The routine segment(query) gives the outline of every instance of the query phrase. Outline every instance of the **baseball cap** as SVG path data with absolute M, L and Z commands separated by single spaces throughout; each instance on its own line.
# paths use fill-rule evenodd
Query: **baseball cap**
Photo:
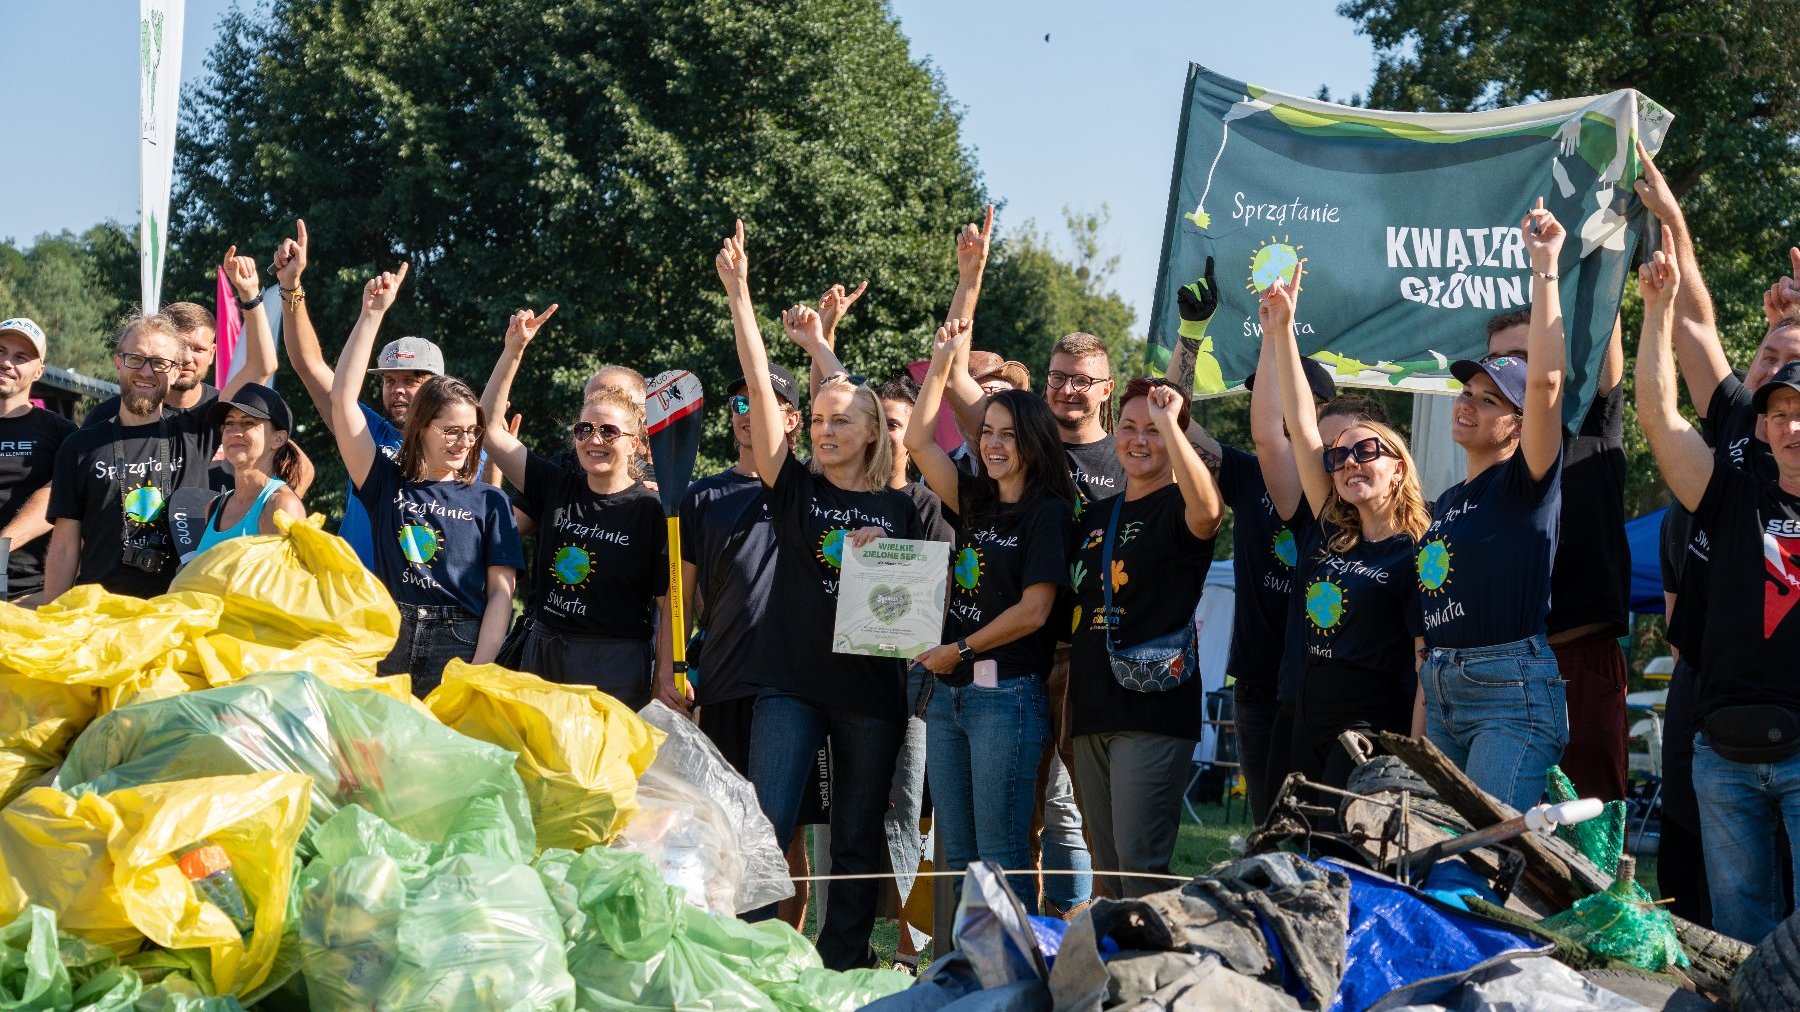
M 1788 388 L 1800 393 L 1800 361 L 1786 363 L 1770 379 L 1757 389 L 1753 397 L 1752 405 L 1755 412 L 1760 415 L 1766 413 L 1768 403 L 1777 388 Z
M 276 431 L 289 431 L 293 425 L 291 411 L 283 398 L 273 388 L 260 384 L 246 384 L 228 400 L 222 396 L 209 406 L 206 417 L 209 424 L 216 426 L 222 424 L 229 411 L 235 408 L 252 417 L 269 421 Z
M 772 361 L 768 366 L 768 374 L 775 393 L 792 405 L 798 404 L 796 379 L 788 370 Z M 727 390 L 728 397 L 743 391 L 747 385 L 747 378 L 741 376 L 730 384 Z
M 1302 357 L 1303 372 L 1315 400 L 1322 403 L 1332 401 L 1337 395 L 1337 390 L 1331 372 L 1322 364 L 1310 358 Z M 1244 380 L 1246 389 L 1254 389 L 1256 373 L 1252 372 Z
M 1527 384 L 1527 364 L 1525 358 L 1515 355 L 1490 355 L 1478 361 L 1470 360 L 1459 360 L 1451 364 L 1450 371 L 1457 380 L 1466 385 L 1478 373 L 1486 373 L 1516 410 L 1522 410 Z
M 438 346 L 424 338 L 413 336 L 404 336 L 383 347 L 373 372 L 399 371 L 421 371 L 441 376 L 445 374 L 444 359 Z
M 47 356 L 47 341 L 43 331 L 32 319 L 21 317 L 0 321 L 0 333 L 14 333 L 24 337 L 33 344 L 41 360 Z

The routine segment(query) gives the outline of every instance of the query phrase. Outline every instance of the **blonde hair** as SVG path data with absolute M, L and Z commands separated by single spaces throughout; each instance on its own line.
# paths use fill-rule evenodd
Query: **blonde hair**
M 852 383 L 847 375 L 838 373 L 824 379 L 812 398 L 815 412 L 820 398 L 828 390 L 846 390 L 852 394 L 852 413 L 862 415 L 876 437 L 866 453 L 864 465 L 864 491 L 877 492 L 886 489 L 892 476 L 893 460 L 891 442 L 885 433 L 886 417 L 881 403 L 874 390 L 863 384 Z M 816 472 L 817 466 L 816 454 L 812 465 Z
M 1430 525 L 1431 517 L 1423 496 L 1414 460 L 1405 441 L 1394 428 L 1384 423 L 1366 418 L 1356 418 L 1343 432 L 1358 428 L 1370 430 L 1394 453 L 1404 467 L 1404 476 L 1395 491 L 1390 507 L 1396 528 L 1416 541 L 1423 535 Z M 1338 495 L 1335 480 L 1331 480 L 1320 519 L 1328 528 L 1327 551 L 1342 554 L 1354 549 L 1362 537 L 1360 514 L 1355 507 L 1343 501 Z
M 644 455 L 647 451 L 646 411 L 644 403 L 635 399 L 629 390 L 614 386 L 601 386 L 586 398 L 582 407 L 583 412 L 589 407 L 613 407 L 623 412 L 631 422 L 629 432 L 637 441 L 638 445 L 629 462 L 629 474 L 634 479 L 641 479 L 644 474 Z

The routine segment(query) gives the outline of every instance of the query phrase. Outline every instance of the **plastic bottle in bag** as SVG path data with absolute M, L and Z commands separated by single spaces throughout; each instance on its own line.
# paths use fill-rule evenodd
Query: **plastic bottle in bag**
M 217 844 L 202 840 L 179 851 L 176 856 L 178 866 L 200 899 L 219 908 L 246 939 L 252 934 L 254 923 L 253 911 L 236 877 L 229 855 Z

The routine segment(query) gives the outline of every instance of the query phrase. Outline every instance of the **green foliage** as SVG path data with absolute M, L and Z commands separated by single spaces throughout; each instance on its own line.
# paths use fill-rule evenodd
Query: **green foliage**
M 48 363 L 109 381 L 116 376 L 110 357 L 112 335 L 123 315 L 135 306 L 138 283 L 138 265 L 134 237 L 116 223 L 106 222 L 78 235 L 70 231 L 39 236 L 25 252 L 9 241 L 0 243 L 0 316 L 28 316 L 45 329 L 49 344 Z
M 512 309 L 558 302 L 562 312 L 534 343 L 513 400 L 533 445 L 557 441 L 587 374 L 601 362 L 626 362 L 648 375 L 673 366 L 692 370 L 715 393 L 739 373 L 713 257 L 736 216 L 746 221 L 753 287 L 774 356 L 800 373 L 798 351 L 778 336 L 777 309 L 867 277 L 872 286 L 839 330 L 840 350 L 856 371 L 882 378 L 924 354 L 955 282 L 951 227 L 976 216 L 986 196 L 941 80 L 911 59 L 897 23 L 879 0 L 795 0 L 749 5 L 710 0 L 673 4 L 642 0 L 276 0 L 268 17 L 228 14 L 204 79 L 189 91 L 172 232 L 172 277 L 193 277 L 229 243 L 265 252 L 303 216 L 312 238 L 307 300 L 331 354 L 354 320 L 362 280 L 406 258 L 414 269 L 383 337 L 423 333 L 443 346 L 450 371 L 481 384 Z M 1023 261 L 1014 272 L 1021 289 L 1064 292 L 1052 258 Z M 994 310 L 982 326 L 1046 344 L 1057 335 L 1029 329 Z M 730 459 L 723 412 L 710 412 L 709 460 Z
M 1375 44 L 1379 62 L 1366 104 L 1383 109 L 1463 111 L 1634 88 L 1675 112 L 1675 121 L 1657 161 L 1683 205 L 1717 310 L 1727 354 L 1733 361 L 1746 362 L 1764 332 L 1760 293 L 1786 269 L 1785 249 L 1796 240 L 1792 212 L 1800 200 L 1800 176 L 1794 168 L 1800 141 L 1800 38 L 1790 28 L 1800 17 L 1800 0 L 1673 0 L 1654 4 L 1636 0 L 1608 0 L 1579 4 L 1545 4 L 1518 0 L 1349 0 L 1338 7 Z M 1633 432 L 1628 507 L 1650 508 L 1667 497 L 1640 434 Z M 1625 311 L 1626 351 L 1632 352 L 1642 313 L 1634 301 Z
M 974 339 L 977 346 L 1025 364 L 1032 372 L 1034 389 L 1042 393 L 1043 374 L 1048 368 L 1049 347 L 1058 339 L 1073 332 L 1088 332 L 1108 342 L 1114 376 L 1129 377 L 1145 372 L 1145 341 L 1130 334 L 1135 317 L 1131 308 L 1109 289 L 1119 257 L 1105 255 L 1102 237 L 1110 215 L 1104 205 L 1098 212 L 1083 215 L 1064 209 L 1068 237 L 1076 253 L 1073 262 L 1063 261 L 1033 221 L 1025 221 L 1012 237 L 996 241 L 984 281 Z

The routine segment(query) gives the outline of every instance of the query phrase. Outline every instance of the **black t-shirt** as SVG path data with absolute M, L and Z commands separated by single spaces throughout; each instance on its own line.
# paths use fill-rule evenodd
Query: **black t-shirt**
M 1233 510 L 1233 569 L 1236 591 L 1228 671 L 1240 683 L 1273 691 L 1282 654 L 1297 553 L 1295 535 L 1279 517 L 1269 495 L 1256 456 L 1222 443 L 1218 481 L 1222 499 Z
M 1753 407 L 1754 392 L 1734 375 L 1727 375 L 1716 387 L 1701 425 L 1702 434 L 1714 449 L 1716 459 L 1736 469 L 1747 469 L 1760 481 L 1774 481 L 1779 477 L 1770 445 L 1754 435 L 1757 415 Z
M 100 403 L 84 416 L 80 427 L 86 428 L 105 422 L 109 422 L 118 414 L 121 404 L 119 395 L 113 395 Z M 181 413 L 204 415 L 209 407 L 219 397 L 219 389 L 202 381 L 200 399 L 190 408 L 178 409 L 165 405 L 163 414 L 170 415 Z
M 789 453 L 767 494 L 778 545 L 774 594 L 780 602 L 774 621 L 762 623 L 755 683 L 799 695 L 818 705 L 897 721 L 905 718 L 904 663 L 898 659 L 834 653 L 831 648 L 845 532 L 878 525 L 896 538 L 919 539 L 917 512 L 911 500 L 901 491 L 853 492 L 841 490 Z
M 1083 532 L 1070 573 L 1076 599 L 1070 655 L 1070 710 L 1074 735 L 1132 731 L 1156 733 L 1199 740 L 1204 718 L 1204 681 L 1198 672 L 1179 688 L 1163 693 L 1140 693 L 1121 687 L 1111 673 L 1106 641 L 1103 577 L 1103 542 L 1113 503 L 1111 498 L 1092 503 L 1076 529 Z M 1127 648 L 1180 629 L 1192 621 L 1212 559 L 1213 540 L 1195 537 L 1185 522 L 1185 504 L 1178 487 L 1171 485 L 1123 505 L 1113 549 L 1114 642 Z
M 1623 384 L 1607 395 L 1595 397 L 1577 433 L 1565 436 L 1563 447 L 1561 524 L 1551 581 L 1551 601 L 1546 630 L 1552 634 L 1594 623 L 1606 623 L 1611 636 L 1626 632 L 1629 609 L 1630 556 L 1626 537 L 1623 499 L 1627 466 L 1623 438 Z
M 1076 485 L 1078 500 L 1074 512 L 1076 521 L 1085 520 L 1087 508 L 1096 501 L 1122 493 L 1125 487 L 1125 475 L 1117 457 L 1115 436 L 1109 433 L 1099 440 L 1084 444 L 1063 443 L 1068 462 L 1070 475 Z
M 0 419 L 0 529 L 12 522 L 29 498 L 51 483 L 59 446 L 77 427 L 61 416 L 41 408 L 31 407 L 23 415 Z M 11 546 L 7 570 L 7 582 L 3 597 L 17 597 L 41 591 L 43 583 L 43 558 L 50 537 L 46 534 L 31 541 Z
M 354 491 L 370 515 L 375 561 L 374 571 L 400 606 L 458 606 L 479 619 L 486 610 L 488 566 L 524 567 L 517 528 L 506 495 L 492 485 L 454 481 L 406 481 L 398 463 L 376 451 L 364 483 Z
M 1361 540 L 1346 553 L 1328 552 L 1329 529 L 1313 517 L 1304 500 L 1292 521 L 1301 541 L 1297 579 L 1306 662 L 1360 668 L 1408 679 L 1413 671 L 1413 615 L 1417 609 L 1418 584 L 1414 564 L 1418 544 L 1404 532 L 1379 542 Z
M 1672 502 L 1666 510 L 1660 533 L 1659 559 L 1663 591 L 1676 596 L 1674 612 L 1667 616 L 1667 642 L 1681 653 L 1683 660 L 1698 667 L 1705 608 L 1705 569 L 1711 554 L 1710 538 L 1706 531 L 1694 524 L 1693 515 L 1677 502 Z
M 1434 503 L 1434 518 L 1418 549 L 1416 559 L 1424 639 L 1431 647 L 1466 648 L 1500 645 L 1545 633 L 1550 594 L 1550 580 L 1560 512 L 1560 458 L 1541 479 L 1533 480 L 1523 452 L 1517 452 L 1471 479 L 1451 487 Z
M 199 412 L 168 412 L 156 424 L 121 426 L 115 417 L 75 432 L 64 440 L 57 454 L 48 516 L 51 520 L 72 519 L 81 522 L 81 544 L 76 584 L 98 583 L 110 592 L 148 598 L 166 592 L 175 572 L 175 551 L 166 520 L 167 499 L 177 488 L 208 486 L 211 459 L 218 447 L 218 428 L 207 425 Z M 166 558 L 158 572 L 150 572 L 124 563 L 123 554 L 128 547 L 139 554 L 162 553 Z
M 668 591 L 667 530 L 658 496 L 639 482 L 611 495 L 593 492 L 580 465 L 560 463 L 528 452 L 521 497 L 531 504 L 527 513 L 540 519 L 535 551 L 532 614 L 544 627 L 560 632 L 620 639 L 648 640 L 653 638 L 657 599 Z
M 690 485 L 680 509 L 682 558 L 696 567 L 697 592 L 701 602 L 691 621 L 705 632 L 697 656 L 689 659 L 697 667 L 696 698 L 702 706 L 756 695 L 750 677 L 755 668 L 756 631 L 764 621 L 775 580 L 776 537 L 762 480 L 729 468 Z
M 1061 500 L 1047 495 L 1028 507 L 1002 507 L 973 525 L 951 511 L 948 515 L 957 533 L 953 558 L 951 599 L 946 615 L 945 642 L 954 642 L 983 628 L 1021 600 L 1025 588 L 1040 584 L 1063 587 L 1069 576 L 1067 549 L 1072 508 Z M 1054 617 L 1036 631 L 990 651 L 978 652 L 972 661 L 961 662 L 946 680 L 952 684 L 969 684 L 975 661 L 995 660 L 999 680 L 1048 675 L 1060 623 Z M 959 501 L 966 505 L 981 479 L 963 475 L 959 479 Z
M 1699 721 L 1721 707 L 1772 703 L 1800 709 L 1800 619 L 1795 606 L 1800 603 L 1800 497 L 1783 492 L 1776 482 L 1764 482 L 1739 469 L 1716 466 L 1694 517 L 1695 526 L 1708 533 L 1713 552 L 1708 566 L 1702 650 L 1706 658 L 1699 691 Z
M 955 529 L 940 498 L 920 480 L 906 484 L 901 490 L 913 505 L 918 525 L 918 539 L 954 543 L 957 538 Z

